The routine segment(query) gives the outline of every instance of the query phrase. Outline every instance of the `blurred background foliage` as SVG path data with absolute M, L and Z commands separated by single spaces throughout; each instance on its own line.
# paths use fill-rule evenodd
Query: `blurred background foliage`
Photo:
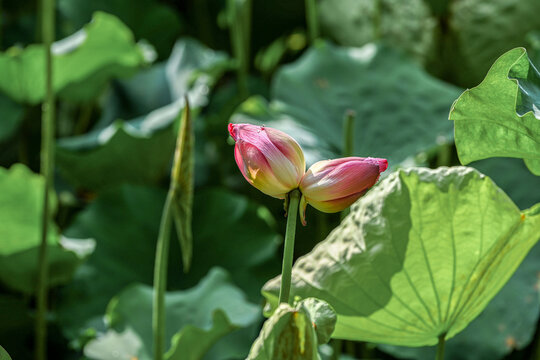
M 540 2 L 536 0 L 317 0 L 321 39 L 309 41 L 303 0 L 219 0 L 57 0 L 54 83 L 58 101 L 54 218 L 49 238 L 51 278 L 49 326 L 49 359 L 150 358 L 150 296 L 155 244 L 174 149 L 178 115 L 187 94 L 194 110 L 195 144 L 195 196 L 193 214 L 194 249 L 191 271 L 183 274 L 179 243 L 173 242 L 169 268 L 168 321 L 168 358 L 219 359 L 244 359 L 263 324 L 261 286 L 280 272 L 284 222 L 282 203 L 261 194 L 246 183 L 236 167 L 226 129 L 228 121 L 246 121 L 278 127 L 295 137 L 305 150 L 308 163 L 343 155 L 343 123 L 346 114 L 354 114 L 354 155 L 388 157 L 392 169 L 420 165 L 432 167 L 459 165 L 453 141 L 453 123 L 447 120 L 449 108 L 462 91 L 479 83 L 498 56 L 515 46 L 526 46 L 532 59 L 540 61 Z M 44 48 L 40 43 L 40 1 L 2 0 L 0 11 L 0 233 L 0 343 L 15 360 L 32 358 L 35 279 L 42 182 L 39 172 L 40 104 L 44 95 Z M 477 320 L 464 332 L 447 343 L 447 359 L 529 359 L 540 355 L 538 316 L 540 307 L 540 248 L 536 245 L 516 274 Z M 540 202 L 540 178 L 531 174 L 520 159 L 501 158 L 478 161 L 471 165 L 492 178 L 522 210 Z M 433 348 L 403 348 L 346 342 L 333 344 L 342 350 L 341 358 L 425 359 Z M 339 215 L 308 212 L 308 227 L 298 229 L 296 256 L 306 254 L 340 222 Z M 322 358 L 337 359 L 329 345 L 320 349 Z

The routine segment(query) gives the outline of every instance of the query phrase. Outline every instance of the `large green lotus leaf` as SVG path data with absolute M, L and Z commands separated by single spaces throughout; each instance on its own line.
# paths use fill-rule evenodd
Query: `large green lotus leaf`
M 440 335 L 450 339 L 475 319 L 511 276 L 540 236 L 540 205 L 523 212 L 488 178 L 470 167 L 440 168 L 435 170 L 416 168 L 394 172 L 354 205 L 350 216 L 310 253 L 297 261 L 294 267 L 292 296 L 315 297 L 325 300 L 333 306 L 339 317 L 333 337 L 398 345 L 417 346 L 436 344 Z M 264 293 L 272 306 L 276 302 L 279 289 L 279 278 L 275 278 L 264 286 Z
M 275 359 L 290 360 L 320 360 L 317 346 L 328 341 L 336 323 L 336 315 L 332 308 L 326 302 L 313 298 L 303 299 L 293 306 L 286 303 L 280 304 L 274 313 L 265 323 L 246 360 L 271 360 Z
M 435 31 L 438 22 L 431 14 L 429 6 L 422 0 L 414 0 L 405 2 L 397 0 L 383 0 L 379 1 L 365 0 L 321 0 L 318 5 L 318 10 L 322 28 L 342 45 L 349 46 L 361 46 L 373 41 L 382 40 L 394 47 L 403 50 L 421 61 L 425 60 L 434 49 Z
M 66 335 L 72 339 L 88 327 L 93 327 L 101 317 L 109 300 L 122 288 L 136 282 L 151 285 L 154 263 L 155 247 L 163 204 L 165 200 L 165 191 L 154 188 L 126 185 L 121 187 L 104 191 L 84 210 L 74 220 L 72 224 L 64 233 L 71 237 L 96 239 L 96 251 L 80 268 L 71 284 L 66 286 L 59 309 L 59 319 Z M 215 189 L 195 193 L 193 219 L 193 261 L 189 274 L 182 274 L 180 250 L 175 240 L 171 245 L 168 281 L 171 288 L 184 288 L 194 286 L 214 266 L 221 266 L 230 271 L 235 281 L 243 288 L 260 289 L 265 280 L 251 271 L 275 256 L 279 237 L 270 224 L 272 219 L 267 210 L 244 197 L 223 190 Z M 208 219 L 213 219 L 212 226 L 208 226 Z M 130 256 L 125 256 L 128 248 Z
M 369 44 L 361 48 L 342 48 L 323 42 L 311 48 L 297 62 L 284 66 L 277 74 L 272 85 L 273 100 L 269 105 L 259 98 L 252 98 L 243 103 L 232 118 L 232 122 L 250 122 L 275 127 L 285 131 L 296 139 L 305 151 L 308 163 L 331 157 L 340 157 L 343 151 L 343 122 L 345 114 L 352 109 L 356 114 L 354 125 L 354 155 L 388 158 L 391 166 L 396 166 L 418 153 L 435 147 L 438 139 L 451 138 L 451 127 L 446 120 L 449 106 L 459 93 L 458 89 L 433 78 L 405 57 L 387 47 Z
M 194 40 L 187 39 L 178 41 L 166 65 L 158 65 L 116 86 L 117 92 L 109 101 L 113 108 L 106 111 L 104 117 L 93 130 L 84 135 L 60 139 L 56 151 L 57 160 L 60 173 L 74 186 L 97 190 L 127 182 L 138 184 L 155 184 L 168 175 L 175 144 L 176 132 L 173 125 L 184 107 L 184 96 L 188 96 L 192 110 L 199 109 L 207 103 L 210 88 L 231 63 L 225 54 L 208 49 Z M 117 119 L 124 116 L 134 116 L 126 121 Z M 114 100 L 122 97 L 122 101 Z
M 540 2 L 532 0 L 523 1 L 515 0 L 493 0 L 489 1 L 467 0 L 454 0 L 449 2 L 449 13 L 447 17 L 447 31 L 452 41 L 452 47 L 446 55 L 451 57 L 453 61 L 448 63 L 453 67 L 452 72 L 459 82 L 466 85 L 478 83 L 495 60 L 500 54 L 513 48 L 524 44 L 527 33 L 540 27 L 540 18 L 536 15 L 540 10 Z
M 214 342 L 225 335 L 239 328 L 248 326 L 259 320 L 259 307 L 246 301 L 243 292 L 232 284 L 227 273 L 219 268 L 214 268 L 196 287 L 185 291 L 169 292 L 165 296 L 166 314 L 166 327 L 165 336 L 169 349 L 166 355 L 166 359 L 196 360 L 201 358 Z M 85 355 L 92 359 L 108 360 L 114 357 L 128 359 L 135 357 L 141 360 L 152 359 L 152 327 L 152 308 L 153 288 L 143 285 L 136 285 L 130 287 L 111 300 L 106 315 L 111 331 L 104 336 L 90 342 L 85 348 Z M 120 338 L 121 349 L 111 340 L 119 338 Z
M 136 6 L 129 0 L 95 0 L 91 1 L 83 0 L 59 0 L 58 5 L 59 13 L 66 18 L 68 24 L 75 29 L 79 28 L 90 21 L 92 14 L 96 11 L 103 11 L 118 16 L 129 28 L 133 30 L 134 36 L 138 39 L 146 39 L 153 45 L 161 56 L 167 56 L 175 41 L 180 33 L 182 26 L 178 13 L 169 6 L 153 0 L 138 0 Z M 68 26 L 64 23 L 64 27 Z
M 81 101 L 93 99 L 111 78 L 131 75 L 141 66 L 146 63 L 143 54 L 135 43 L 129 29 L 115 17 L 106 13 L 96 12 L 91 22 L 81 30 L 70 36 L 53 44 L 53 87 L 60 97 L 72 100 Z M 45 89 L 45 51 L 43 45 L 30 45 L 26 49 L 12 48 L 0 55 L 0 66 L 3 70 L 0 76 L 0 91 L 4 92 L 17 101 L 36 104 L 43 100 Z
M 2 191 L 0 195 L 0 217 L 2 221 L 0 228 L 0 282 L 18 291 L 31 294 L 35 291 L 38 271 L 37 261 L 41 237 L 41 223 L 43 208 L 43 201 L 44 181 L 41 176 L 33 173 L 22 164 L 15 164 L 8 170 L 0 167 L 0 187 Z M 76 268 L 81 262 L 93 249 L 93 243 L 81 240 L 78 247 L 72 247 L 72 242 L 68 239 L 59 240 L 58 231 L 52 220 L 48 227 L 48 251 L 49 285 L 54 286 L 68 282 L 71 278 Z M 56 206 L 54 196 L 51 207 L 54 213 Z
M 0 347 L 0 360 L 12 360 L 11 358 L 5 349 L 1 346 Z
M 499 293 L 493 299 L 483 312 L 462 332 L 445 345 L 445 357 L 449 360 L 494 360 L 502 358 L 511 352 L 526 347 L 532 340 L 535 332 L 540 311 L 540 289 L 538 275 L 540 260 L 540 244 L 536 244 L 512 277 Z M 400 358 L 419 359 L 435 358 L 436 349 L 432 347 L 408 348 L 385 345 L 380 348 Z
M 528 169 L 522 160 L 513 158 L 489 158 L 470 163 L 469 166 L 473 167 L 491 178 L 516 204 L 520 209 L 528 208 L 540 202 L 540 177 L 533 175 Z
M 23 107 L 12 100 L 8 97 L 3 94 L 0 94 L 0 113 L 2 114 L 2 118 L 0 121 L 0 143 L 11 137 L 16 131 L 23 118 L 24 111 Z
M 482 83 L 476 87 L 465 91 L 456 101 L 452 107 L 449 118 L 454 121 L 456 146 L 460 160 L 463 164 L 490 157 L 512 157 L 524 159 L 530 170 L 536 175 L 540 175 L 540 127 L 540 114 L 538 110 L 540 103 L 540 75 L 534 66 L 529 60 L 525 48 L 516 48 L 504 54 L 495 62 Z

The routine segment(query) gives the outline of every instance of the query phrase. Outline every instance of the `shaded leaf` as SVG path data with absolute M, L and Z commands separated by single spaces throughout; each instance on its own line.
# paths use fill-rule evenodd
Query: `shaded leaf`
M 409 159 L 419 152 L 428 150 L 436 146 L 437 138 L 451 138 L 451 127 L 446 120 L 449 106 L 458 94 L 457 88 L 441 82 L 431 77 L 405 57 L 386 47 L 370 44 L 360 48 L 341 48 L 325 42 L 309 49 L 297 62 L 281 67 L 272 84 L 273 101 L 269 104 L 260 98 L 251 98 L 242 104 L 232 118 L 232 122 L 248 122 L 275 127 L 288 133 L 298 141 L 306 155 L 306 161 L 310 164 L 318 160 L 341 156 L 343 152 L 343 119 L 346 112 L 352 110 L 357 113 L 354 129 L 354 155 L 388 158 L 390 164 L 395 167 Z M 399 127 L 400 131 L 389 131 Z
M 23 114 L 24 110 L 23 107 L 12 100 L 8 97 L 0 93 L 0 112 L 2 115 L 2 119 L 0 123 L 0 142 L 4 141 L 13 135 L 19 126 L 23 118 Z
M 161 56 L 167 56 L 182 28 L 182 22 L 177 13 L 169 6 L 160 2 L 151 0 L 139 0 L 135 7 L 130 0 L 95 0 L 91 1 L 79 0 L 62 0 L 58 1 L 58 10 L 68 21 L 75 30 L 90 21 L 92 14 L 96 11 L 103 11 L 119 17 L 129 28 L 133 30 L 134 36 L 138 39 L 146 39 L 153 45 Z
M 275 359 L 290 360 L 319 360 L 318 345 L 328 341 L 336 323 L 336 315 L 332 308 L 325 302 L 314 298 L 309 298 L 299 302 L 293 307 L 285 303 L 281 303 L 273 314 L 265 323 L 258 338 L 254 343 L 247 360 L 271 360 Z
M 150 184 L 159 182 L 168 174 L 175 144 L 176 132 L 173 126 L 184 106 L 184 96 L 188 97 L 193 110 L 206 104 L 210 88 L 226 69 L 229 64 L 228 58 L 223 53 L 210 50 L 194 40 L 187 39 L 178 41 L 166 66 L 161 65 L 121 84 L 119 89 L 130 99 L 114 106 L 97 125 L 95 129 L 84 135 L 60 139 L 57 144 L 56 156 L 60 173 L 74 186 L 97 190 L 127 182 L 138 184 Z M 118 116 L 131 115 L 136 117 L 126 121 L 118 120 Z M 170 96 L 166 100 L 156 98 L 156 93 Z M 152 86 L 146 87 L 146 82 L 156 78 Z M 117 100 L 111 99 L 114 105 Z M 131 107 L 130 111 L 124 110 Z
M 166 293 L 166 336 L 169 349 L 166 354 L 165 359 L 182 359 L 193 360 L 200 359 L 213 343 L 223 336 L 241 327 L 248 326 L 259 319 L 259 307 L 245 300 L 243 293 L 230 282 L 228 275 L 224 270 L 215 267 L 195 288 L 184 291 Z M 141 360 L 152 359 L 152 330 L 150 326 L 152 314 L 152 288 L 144 285 L 135 285 L 123 291 L 110 302 L 106 315 L 111 329 L 107 334 L 85 346 L 85 355 L 93 359 L 109 360 L 114 354 L 128 358 L 134 356 Z M 113 341 L 121 339 L 121 348 Z
M 334 308 L 339 317 L 333 337 L 398 345 L 415 346 L 436 344 L 438 335 L 445 334 L 447 339 L 452 338 L 478 316 L 511 276 L 540 236 L 540 205 L 523 212 L 487 177 L 470 168 L 460 167 L 448 168 L 442 167 L 436 170 L 417 168 L 402 170 L 392 174 L 357 202 L 350 214 L 331 234 L 310 253 L 297 261 L 293 269 L 293 283 L 292 296 L 316 297 L 326 301 Z M 263 290 L 271 305 L 275 306 L 279 289 L 279 277 L 266 284 Z
M 536 175 L 540 175 L 540 156 L 540 117 L 535 104 L 540 104 L 540 92 L 535 90 L 540 84 L 540 76 L 529 60 L 524 48 L 516 48 L 502 55 L 493 65 L 483 82 L 476 87 L 465 91 L 456 101 L 452 107 L 449 119 L 454 121 L 456 146 L 460 160 L 463 164 L 490 157 L 509 157 L 522 158 L 532 172 Z
M 448 57 L 453 74 L 459 82 L 467 86 L 478 83 L 492 64 L 502 53 L 525 43 L 526 34 L 530 31 L 540 28 L 540 19 L 536 15 L 540 10 L 540 1 L 492 0 L 487 2 L 472 0 L 454 0 L 449 2 L 448 29 L 450 44 L 448 52 L 443 55 Z M 445 61 L 444 57 L 438 61 Z
M 322 28 L 342 45 L 349 46 L 362 46 L 370 42 L 381 40 L 396 48 L 408 53 L 421 62 L 425 62 L 426 58 L 433 52 L 437 25 L 437 20 L 431 14 L 429 6 L 422 0 L 415 0 L 404 2 L 397 0 L 383 0 L 379 1 L 363 0 L 321 0 L 318 5 Z
M 121 289 L 135 282 L 152 285 L 155 246 L 165 194 L 161 189 L 125 185 L 121 187 L 105 191 L 74 219 L 73 223 L 65 232 L 65 236 L 96 239 L 96 251 L 78 270 L 72 283 L 63 289 L 58 311 L 59 320 L 66 336 L 73 339 L 83 331 L 99 322 L 108 302 Z M 178 247 L 171 246 L 168 283 L 171 288 L 194 286 L 214 266 L 221 266 L 230 271 L 235 282 L 245 288 L 253 290 L 256 294 L 250 296 L 257 300 L 260 295 L 258 291 L 269 275 L 259 276 L 254 269 L 275 256 L 279 237 L 268 223 L 268 211 L 242 196 L 219 189 L 198 192 L 195 196 L 193 225 L 194 245 L 194 256 L 191 271 L 187 274 L 181 274 L 179 260 L 180 256 Z M 208 218 L 213 220 L 212 226 L 208 226 Z M 271 276 L 279 271 L 279 263 L 276 270 Z M 131 253 L 126 257 L 126 248 Z
M 61 98 L 79 101 L 92 99 L 102 90 L 107 82 L 112 78 L 132 75 L 136 69 L 145 63 L 142 53 L 134 41 L 130 30 L 115 17 L 98 11 L 94 16 L 92 22 L 76 33 L 52 45 L 53 58 L 54 88 Z M 12 48 L 0 55 L 0 68 L 5 69 L 0 74 L 0 90 L 19 102 L 34 104 L 41 102 L 45 95 L 45 51 L 43 45 L 29 45 L 26 49 Z
M 3 224 L 0 228 L 0 281 L 11 288 L 29 294 L 35 293 L 38 267 L 37 261 L 39 248 L 41 241 L 41 227 L 43 203 L 44 179 L 39 175 L 33 173 L 23 165 L 15 164 L 8 170 L 0 167 L 0 214 Z M 80 240 L 87 250 L 80 251 L 70 248 L 71 242 L 67 239 L 59 240 L 58 230 L 51 220 L 47 239 L 48 247 L 49 287 L 69 282 L 76 268 L 93 249 L 93 243 Z M 52 213 L 56 210 L 56 200 L 53 196 L 51 201 Z

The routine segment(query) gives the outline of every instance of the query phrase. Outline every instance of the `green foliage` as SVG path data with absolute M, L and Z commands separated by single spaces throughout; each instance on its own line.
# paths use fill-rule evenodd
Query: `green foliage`
M 68 20 L 70 30 L 73 31 L 90 21 L 93 13 L 97 11 L 104 11 L 120 18 L 133 32 L 136 39 L 146 39 L 154 46 L 161 57 L 166 57 L 182 29 L 183 24 L 178 14 L 169 6 L 153 0 L 138 0 L 136 6 L 129 0 L 94 0 L 90 1 L 82 0 L 58 0 L 58 6 L 60 14 Z
M 536 1 L 492 0 L 488 2 L 475 0 L 416 0 L 412 1 L 386 0 L 373 1 L 369 0 L 321 0 L 319 16 L 326 33 L 345 46 L 361 46 L 374 41 L 382 41 L 407 53 L 439 76 L 461 86 L 470 86 L 479 82 L 495 59 L 502 53 L 518 46 L 523 46 L 529 32 L 538 29 L 540 21 L 536 15 L 540 9 L 540 3 Z
M 455 140 L 461 162 L 467 164 L 473 161 L 490 157 L 512 157 L 524 159 L 527 166 L 535 175 L 540 175 L 540 116 L 535 105 L 539 100 L 540 75 L 534 66 L 530 62 L 524 49 L 518 48 L 506 53 L 499 58 L 492 67 L 483 82 L 475 88 L 465 91 L 453 105 L 450 114 L 450 118 L 455 124 Z
M 71 338 L 76 338 L 80 332 L 90 327 L 99 327 L 100 319 L 109 300 L 121 289 L 135 282 L 152 285 L 155 245 L 165 194 L 161 189 L 125 185 L 121 187 L 102 192 L 96 200 L 75 218 L 74 222 L 65 232 L 66 236 L 96 239 L 96 251 L 81 267 L 76 274 L 73 282 L 65 288 L 59 310 L 59 320 L 66 334 Z M 194 248 L 192 267 L 188 274 L 181 274 L 178 249 L 171 248 L 172 253 L 169 267 L 168 282 L 172 288 L 193 286 L 214 266 L 220 266 L 230 271 L 235 282 L 256 292 L 265 281 L 265 277 L 258 278 L 249 272 L 272 258 L 278 245 L 277 235 L 268 223 L 272 218 L 264 209 L 245 198 L 219 189 L 197 192 L 194 201 L 194 219 L 193 224 Z M 213 219 L 213 225 L 208 227 L 208 219 Z M 125 256 L 127 250 L 130 254 L 129 258 Z
M 274 359 L 293 360 L 320 360 L 317 345 L 327 343 L 336 323 L 336 315 L 333 309 L 326 302 L 313 298 L 307 298 L 291 306 L 286 303 L 281 303 L 273 314 L 265 323 L 258 338 L 254 343 L 247 360 L 270 360 Z
M 191 226 L 192 220 L 193 197 L 194 187 L 194 176 L 193 172 L 194 164 L 194 136 L 192 120 L 189 104 L 186 97 L 186 103 L 180 121 L 180 128 L 178 133 L 173 166 L 171 173 L 171 181 L 170 190 L 173 194 L 172 215 L 182 251 L 183 266 L 186 273 L 189 270 L 191 263 L 193 243 Z
M 22 120 L 23 116 L 23 108 L 18 104 L 6 96 L 0 93 L 0 112 L 2 115 L 2 121 L 0 125 L 0 143 L 12 136 L 19 126 Z
M 194 288 L 186 291 L 170 292 L 166 294 L 166 324 L 167 350 L 166 359 L 174 360 L 179 359 L 194 360 L 201 359 L 205 352 L 221 337 L 241 327 L 247 326 L 259 319 L 259 310 L 257 306 L 246 301 L 242 292 L 231 283 L 227 274 L 223 269 L 215 268 Z M 152 359 L 152 337 L 151 328 L 152 288 L 144 285 L 135 285 L 128 288 L 112 299 L 108 307 L 106 316 L 110 330 L 104 335 L 90 342 L 85 348 L 85 355 L 91 359 L 107 360 L 114 357 L 127 358 L 136 357 L 141 360 Z
M 405 2 L 397 0 L 382 0 L 378 1 L 360 0 L 322 0 L 319 4 L 319 14 L 324 30 L 341 44 L 347 46 L 361 46 L 374 41 L 382 40 L 396 48 L 405 51 L 421 62 L 425 61 L 431 54 L 435 45 L 437 20 L 431 14 L 429 6 L 422 0 L 414 0 Z
M 0 214 L 3 224 L 0 228 L 0 281 L 12 289 L 29 294 L 34 293 L 36 287 L 37 269 L 37 259 L 40 241 L 40 234 L 43 205 L 44 180 L 41 176 L 34 174 L 23 165 L 17 164 L 8 170 L 0 167 Z M 92 252 L 93 244 L 83 240 L 78 247 L 74 247 L 69 239 L 63 239 L 59 241 L 58 228 L 51 222 L 49 226 L 48 241 L 49 252 L 48 263 L 50 275 L 49 282 L 50 286 L 56 286 L 70 281 L 74 271 L 86 256 Z M 55 201 L 53 197 L 52 206 L 55 210 Z
M 470 360 L 481 359 L 496 359 L 504 357 L 514 350 L 524 349 L 531 341 L 538 321 L 540 310 L 540 288 L 538 284 L 538 265 L 540 261 L 540 244 L 536 244 L 532 249 L 510 280 L 494 298 L 480 315 L 463 331 L 446 344 L 445 358 L 450 359 Z M 434 358 L 436 348 L 408 348 L 382 345 L 382 349 L 400 358 L 421 359 Z
M 66 38 L 53 44 L 53 71 L 54 75 L 53 86 L 61 98 L 77 101 L 87 101 L 95 97 L 104 87 L 111 78 L 128 76 L 133 74 L 141 66 L 145 63 L 142 52 L 134 42 L 131 31 L 115 17 L 98 11 L 94 16 L 92 22 L 81 30 Z M 8 95 L 14 100 L 31 104 L 36 104 L 42 101 L 45 95 L 45 50 L 42 44 L 29 46 L 24 50 L 14 47 L 0 55 L 0 68 L 4 69 L 0 74 L 0 90 Z
M 437 138 L 451 138 L 451 124 L 446 121 L 448 108 L 459 92 L 457 88 L 441 82 L 431 77 L 396 51 L 384 46 L 368 45 L 362 48 L 343 48 L 320 42 L 294 63 L 283 67 L 277 74 L 272 87 L 273 101 L 269 104 L 259 97 L 252 98 L 243 103 L 232 119 L 233 122 L 251 122 L 279 128 L 294 137 L 302 147 L 309 163 L 324 159 L 340 157 L 343 152 L 343 120 L 346 112 L 352 110 L 356 113 L 354 129 L 354 155 L 387 158 L 391 166 L 398 166 L 418 153 L 435 147 Z M 387 131 L 399 127 L 400 131 Z
M 83 135 L 60 139 L 56 153 L 59 170 L 74 186 L 97 190 L 127 182 L 138 184 L 156 184 L 168 174 L 175 144 L 176 132 L 173 125 L 184 105 L 184 96 L 188 96 L 192 109 L 198 109 L 207 103 L 209 89 L 229 66 L 229 60 L 223 53 L 210 50 L 192 39 L 178 41 L 172 54 L 165 66 L 158 65 L 120 84 L 119 94 L 111 96 L 112 105 L 109 111 L 93 130 Z M 119 120 L 123 115 L 133 116 L 133 119 Z
M 323 242 L 310 253 L 297 261 L 293 270 L 293 294 L 303 297 L 319 297 L 333 306 L 339 317 L 333 337 L 409 346 L 434 345 L 442 333 L 448 339 L 460 332 L 483 310 L 511 276 L 540 235 L 540 205 L 521 212 L 505 194 L 488 178 L 469 168 L 456 167 L 452 168 L 402 170 L 392 174 L 358 202 L 344 222 Z M 273 306 L 276 302 L 279 277 L 266 284 L 263 293 Z
M 5 349 L 1 346 L 0 347 L 0 360 L 12 360 L 11 358 Z

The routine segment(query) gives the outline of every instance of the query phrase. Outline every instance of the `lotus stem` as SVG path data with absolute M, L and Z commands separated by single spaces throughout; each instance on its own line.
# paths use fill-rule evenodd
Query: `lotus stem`
M 444 358 L 445 339 L 446 334 L 443 334 L 439 336 L 438 340 L 437 351 L 435 360 L 443 360 Z
M 154 293 L 152 327 L 153 325 L 154 343 L 154 360 L 163 360 L 165 341 L 165 295 L 167 280 L 168 257 L 172 215 L 172 204 L 174 197 L 174 193 L 173 189 L 169 189 L 163 210 L 159 231 L 156 249 L 154 271 Z
M 319 25 L 317 11 L 316 4 L 315 0 L 305 0 L 306 15 L 306 19 L 308 30 L 309 39 L 311 44 L 319 37 Z
M 54 0 L 43 0 L 42 9 L 42 28 L 43 42 L 45 50 L 45 73 L 46 79 L 45 100 L 42 106 L 42 122 L 41 167 L 40 171 L 44 178 L 43 208 L 41 230 L 41 241 L 38 256 L 38 273 L 36 293 L 36 307 L 35 340 L 35 358 L 38 360 L 46 360 L 47 329 L 46 319 L 47 307 L 48 272 L 47 255 L 47 238 L 50 213 L 50 201 L 49 194 L 54 188 L 53 176 L 54 166 L 55 108 L 55 96 L 53 86 L 53 72 L 51 46 L 54 39 L 54 25 L 55 21 Z
M 298 209 L 300 198 L 300 191 L 296 189 L 289 193 L 289 204 L 287 214 L 287 221 L 285 237 L 285 243 L 283 259 L 281 286 L 279 296 L 279 303 L 288 303 L 292 306 L 292 301 L 290 298 L 290 293 L 292 270 L 294 250 L 294 245 L 296 229 L 296 224 Z

